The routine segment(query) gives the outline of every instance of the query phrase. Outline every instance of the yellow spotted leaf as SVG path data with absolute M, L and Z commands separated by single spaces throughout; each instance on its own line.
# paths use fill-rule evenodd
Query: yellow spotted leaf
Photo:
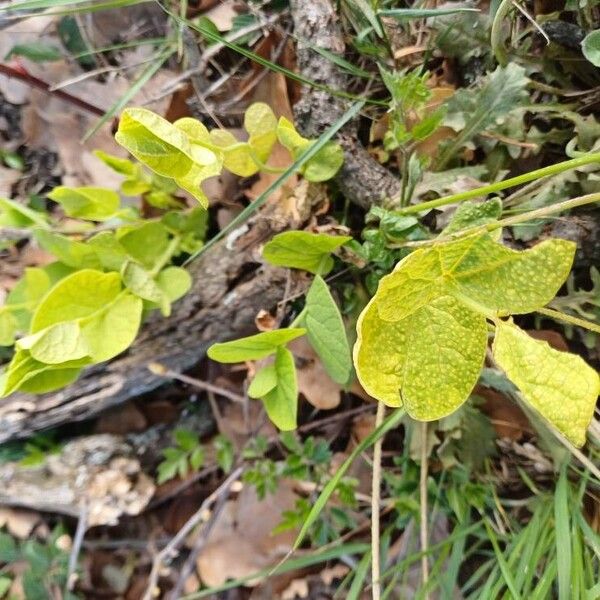
M 379 316 L 375 297 L 361 314 L 357 326 L 358 337 L 354 349 L 354 361 L 358 377 L 365 390 L 375 398 L 390 406 L 404 405 L 408 413 L 416 419 L 428 421 L 441 418 L 455 411 L 468 397 L 476 383 L 483 363 L 487 344 L 487 327 L 485 317 L 466 306 L 451 296 L 440 296 L 428 304 L 420 307 L 409 318 L 394 322 L 383 321 Z
M 586 431 L 592 418 L 600 388 L 600 379 L 597 372 L 578 356 L 551 348 L 547 342 L 533 339 L 511 322 L 498 322 L 493 347 L 494 359 L 518 388 L 527 402 L 548 421 L 576 446 L 582 446 L 585 441 Z

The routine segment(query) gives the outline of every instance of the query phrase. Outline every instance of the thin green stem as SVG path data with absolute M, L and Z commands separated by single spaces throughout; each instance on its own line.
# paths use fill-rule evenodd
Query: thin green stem
M 413 247 L 422 247 L 450 241 L 458 238 L 479 233 L 490 232 L 504 227 L 517 225 L 528 221 L 532 219 L 542 218 L 581 206 L 597 202 L 600 202 L 600 193 L 594 193 L 575 198 L 562 202 L 509 217 L 481 226 L 473 227 L 462 230 L 446 236 L 442 236 L 429 240 L 402 243 L 389 245 L 390 248 Z
M 502 0 L 502 1 L 497 10 L 492 24 L 490 42 L 493 53 L 500 66 L 505 66 L 508 62 L 508 58 L 502 37 L 502 28 L 504 20 L 508 15 L 513 6 L 513 0 Z
M 562 321 L 588 330 L 598 334 L 600 334 L 600 325 L 587 320 L 576 317 L 547 307 L 536 309 L 538 313 L 558 321 Z
M 496 192 L 542 178 L 543 177 L 556 175 L 568 170 L 577 168 L 594 163 L 600 163 L 600 153 L 594 153 L 579 157 L 529 172 L 515 177 L 467 191 L 447 196 L 398 210 L 397 212 L 402 215 L 418 213 L 428 210 L 451 204 L 462 202 L 474 198 Z

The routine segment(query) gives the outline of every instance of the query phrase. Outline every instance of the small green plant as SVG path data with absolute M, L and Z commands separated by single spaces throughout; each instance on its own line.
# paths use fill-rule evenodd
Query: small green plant
M 59 525 L 53 530 L 48 539 L 43 542 L 33 539 L 18 541 L 6 532 L 0 532 L 0 561 L 4 566 L 3 570 L 16 563 L 24 563 L 26 567 L 21 577 L 22 585 L 26 600 L 46 600 L 47 598 L 60 597 L 66 600 L 76 600 L 79 596 L 66 590 L 70 553 L 61 543 L 61 538 L 67 532 Z M 4 597 L 12 582 L 11 577 L 7 574 L 0 575 L 0 596 Z
M 67 232 L 59 232 L 59 224 L 47 215 L 8 199 L 0 199 L 0 224 L 18 228 L 31 229 L 39 245 L 58 259 L 46 267 L 28 269 L 0 308 L 0 345 L 16 347 L 11 362 L 0 376 L 0 395 L 6 396 L 18 390 L 34 393 L 51 391 L 73 382 L 84 367 L 112 359 L 132 345 L 144 316 L 158 308 L 167 317 L 173 303 L 191 288 L 190 275 L 176 264 L 182 254 L 194 254 L 202 245 L 205 232 L 207 200 L 201 188 L 202 182 L 225 168 L 240 176 L 249 176 L 261 170 L 280 171 L 265 164 L 278 140 L 296 159 L 315 143 L 297 134 L 291 123 L 283 118 L 278 121 L 267 104 L 257 103 L 250 106 L 245 114 L 244 125 L 249 136 L 247 142 L 240 142 L 231 133 L 219 129 L 210 131 L 196 119 L 184 118 L 172 123 L 145 109 L 132 108 L 123 111 L 116 138 L 142 165 L 98 151 L 97 156 L 125 178 L 120 190 L 126 195 L 140 195 L 150 204 L 164 211 L 159 218 L 146 218 L 135 208 L 121 206 L 120 196 L 115 191 L 96 187 L 57 187 L 47 197 L 60 205 L 66 215 L 77 221 Z M 336 143 L 325 143 L 299 170 L 310 181 L 322 181 L 333 176 L 342 163 L 342 150 Z M 180 188 L 196 197 L 202 206 L 189 210 L 176 197 Z M 281 351 L 280 365 L 285 362 L 285 352 Z
M 205 453 L 198 437 L 195 433 L 185 429 L 177 429 L 173 434 L 176 445 L 163 450 L 164 460 L 158 465 L 157 474 L 157 482 L 161 484 L 178 476 L 184 478 L 191 471 L 196 471 L 200 469 L 204 463 L 205 457 Z

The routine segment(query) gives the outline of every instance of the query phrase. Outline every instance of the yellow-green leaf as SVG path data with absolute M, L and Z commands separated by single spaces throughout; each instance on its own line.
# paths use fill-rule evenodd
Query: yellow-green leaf
M 207 355 L 213 360 L 224 363 L 235 363 L 264 358 L 274 353 L 278 347 L 286 344 L 294 339 L 305 334 L 306 330 L 302 328 L 289 328 L 263 332 L 247 337 L 227 342 L 213 344 L 208 350 Z
M 477 381 L 484 360 L 487 342 L 487 327 L 485 318 L 450 296 L 442 296 L 414 312 L 411 317 L 395 322 L 385 322 L 379 316 L 375 297 L 361 314 L 357 324 L 358 337 L 354 349 L 354 361 L 358 377 L 365 390 L 375 398 L 390 406 L 405 406 L 408 413 L 416 419 L 428 421 L 441 418 L 453 412 L 467 399 Z
M 35 333 L 57 323 L 89 317 L 102 310 L 116 299 L 121 290 L 121 279 L 118 273 L 104 273 L 89 269 L 83 269 L 64 278 L 53 287 L 39 304 L 33 316 L 31 326 L 31 333 Z
M 251 152 L 251 146 L 247 143 L 238 141 L 232 133 L 223 129 L 215 129 L 210 132 L 210 138 L 212 143 L 220 147 L 223 153 L 223 166 L 233 173 L 242 177 L 248 177 L 258 172 L 259 167 L 253 159 Z
M 0 346 L 12 346 L 14 343 L 17 330 L 17 322 L 15 317 L 12 312 L 5 307 L 0 307 Z
M 288 231 L 276 235 L 264 246 L 263 257 L 271 264 L 305 270 L 315 274 L 326 275 L 333 267 L 333 260 L 329 254 L 353 238 L 346 236 L 334 236 L 303 231 Z
M 394 272 L 381 280 L 377 294 L 377 304 L 381 318 L 390 321 L 396 321 L 404 318 L 439 295 L 451 295 L 488 316 L 528 313 L 548 303 L 555 295 L 568 276 L 574 256 L 576 246 L 573 242 L 557 239 L 547 240 L 526 251 L 516 251 L 496 242 L 487 234 L 478 234 L 415 251 L 396 266 Z
M 297 400 L 298 392 L 296 371 L 293 356 L 289 350 L 281 346 L 277 348 L 274 364 L 274 368 L 278 384 L 262 398 L 267 414 L 276 427 L 283 431 L 295 430 L 297 423 Z
M 277 375 L 274 364 L 270 364 L 258 370 L 248 388 L 247 393 L 250 398 L 261 398 L 274 389 L 277 384 Z
M 90 349 L 77 321 L 67 321 L 52 325 L 34 334 L 20 339 L 17 343 L 18 347 L 29 351 L 33 359 L 43 363 L 57 365 L 68 361 L 81 359 L 90 355 Z
M 187 270 L 181 267 L 171 266 L 161 271 L 156 278 L 156 282 L 165 294 L 170 302 L 174 302 L 186 294 L 190 289 L 192 284 L 192 280 Z
M 271 108 L 266 103 L 257 102 L 249 106 L 246 111 L 244 119 L 244 126 L 249 135 L 248 143 L 253 149 L 260 161 L 266 162 L 277 139 L 277 119 Z
M 581 446 L 585 443 L 586 431 L 592 419 L 600 389 L 600 379 L 597 372 L 593 369 L 579 356 L 551 348 L 547 342 L 533 339 L 511 322 L 498 322 L 493 347 L 494 359 L 518 388 L 527 402 L 576 446 Z
M 62 206 L 67 216 L 78 218 L 88 219 L 94 221 L 104 221 L 112 217 L 119 210 L 120 204 L 120 199 L 118 194 L 112 190 L 98 187 L 87 186 L 75 188 L 62 186 L 57 186 L 47 196 Z

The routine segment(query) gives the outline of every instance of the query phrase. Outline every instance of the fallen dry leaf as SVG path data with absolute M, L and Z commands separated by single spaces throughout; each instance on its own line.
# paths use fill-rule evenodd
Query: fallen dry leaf
M 288 346 L 294 355 L 296 360 L 298 384 L 299 391 L 311 405 L 321 410 L 329 410 L 339 406 L 341 399 L 342 387 L 330 378 L 323 366 L 322 362 L 304 336 L 291 342 Z
M 197 569 L 202 582 L 209 587 L 219 585 L 230 579 L 249 576 L 262 569 L 275 565 L 292 547 L 297 532 L 292 530 L 274 535 L 272 531 L 281 521 L 283 511 L 293 509 L 297 497 L 293 490 L 293 484 L 287 480 L 281 480 L 274 494 L 267 495 L 263 500 L 259 500 L 253 486 L 244 486 L 237 499 L 228 502 L 215 524 L 210 534 L 206 545 L 197 560 Z M 259 580 L 253 580 L 246 585 L 252 586 L 257 584 Z
M 30 510 L 7 507 L 0 507 L 0 528 L 6 527 L 9 533 L 15 537 L 21 539 L 28 539 L 38 523 L 40 522 L 41 517 L 38 512 Z

